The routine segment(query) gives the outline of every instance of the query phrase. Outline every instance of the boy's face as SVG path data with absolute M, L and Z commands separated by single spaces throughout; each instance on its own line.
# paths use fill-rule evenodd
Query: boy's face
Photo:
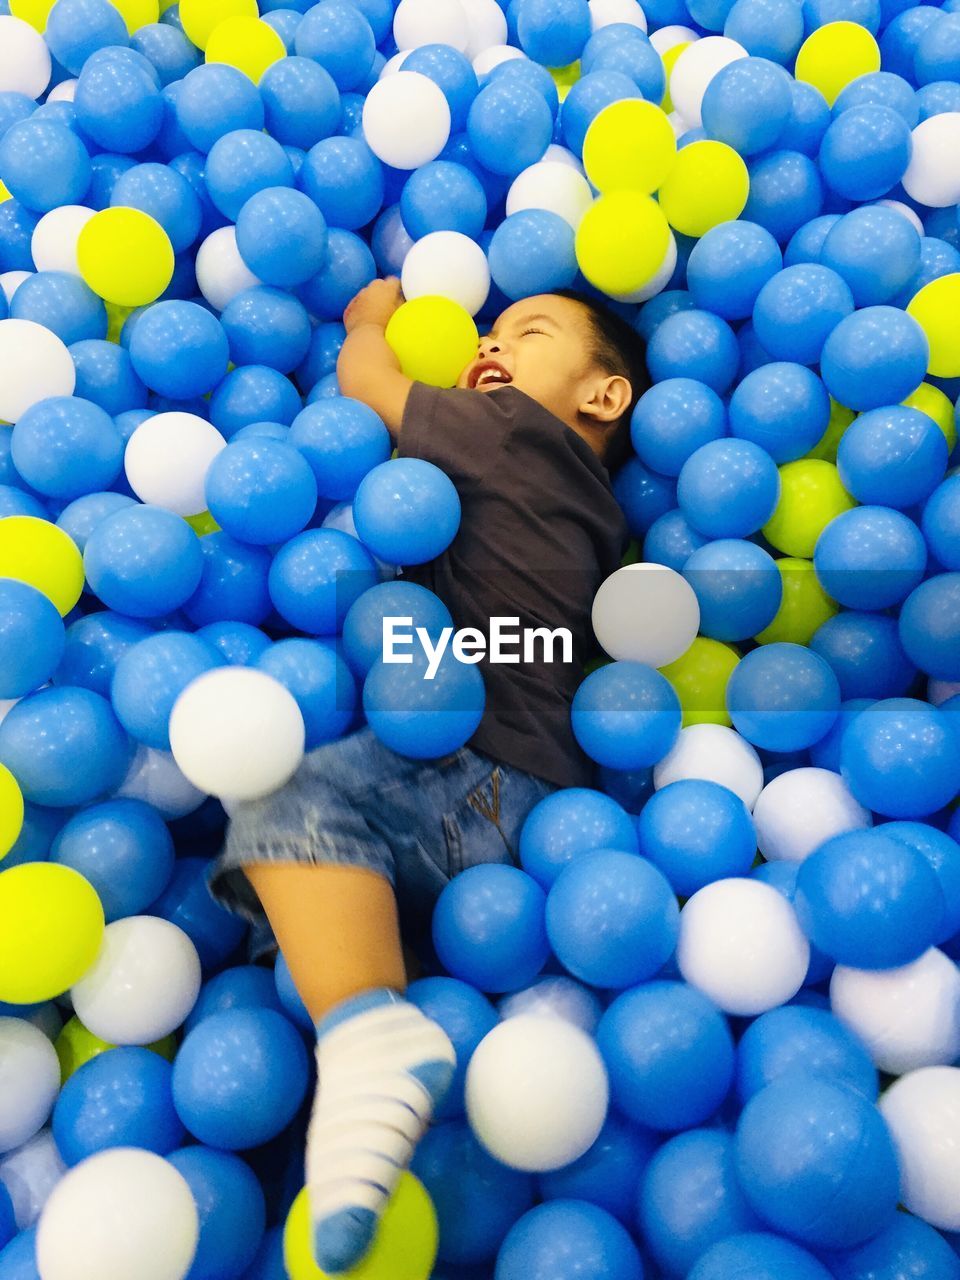
M 517 388 L 579 432 L 584 419 L 599 416 L 584 407 L 591 405 L 599 390 L 612 379 L 592 359 L 590 320 L 583 306 L 573 299 L 547 294 L 527 298 L 510 306 L 496 321 L 488 334 L 480 340 L 477 357 L 462 371 L 457 386 L 489 393 L 506 384 Z

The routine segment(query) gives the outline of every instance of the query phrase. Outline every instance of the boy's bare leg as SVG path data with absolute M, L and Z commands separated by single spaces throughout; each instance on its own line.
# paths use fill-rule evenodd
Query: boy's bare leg
M 364 868 L 326 864 L 312 865 L 285 862 L 249 865 L 244 869 L 268 917 L 297 989 L 315 1023 L 320 1021 L 332 1008 L 353 996 L 378 988 L 404 992 L 406 979 L 394 891 L 386 878 Z
M 381 1213 L 451 1079 L 456 1061 L 453 1047 L 442 1029 L 402 996 L 406 981 L 394 893 L 387 879 L 358 866 L 283 864 L 251 864 L 245 871 L 268 916 L 301 997 L 317 1025 L 318 1088 L 307 1138 L 306 1173 L 312 1220 L 314 1257 L 323 1272 L 338 1273 L 356 1264 L 369 1249 Z

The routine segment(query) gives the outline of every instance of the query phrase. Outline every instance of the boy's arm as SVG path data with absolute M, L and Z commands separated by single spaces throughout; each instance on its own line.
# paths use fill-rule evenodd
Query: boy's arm
M 385 339 L 385 329 L 391 317 L 404 301 L 397 278 L 373 281 L 358 293 L 346 309 L 344 319 L 347 335 L 337 361 L 337 378 L 342 395 L 364 402 L 381 417 L 393 439 L 399 435 L 404 411 L 413 380 L 402 373 L 399 361 Z

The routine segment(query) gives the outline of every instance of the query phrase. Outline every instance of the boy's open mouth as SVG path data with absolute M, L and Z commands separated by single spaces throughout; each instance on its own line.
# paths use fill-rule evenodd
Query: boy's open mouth
M 496 361 L 488 360 L 477 365 L 471 372 L 468 379 L 469 389 L 485 389 L 489 387 L 509 384 L 512 380 L 511 375 Z

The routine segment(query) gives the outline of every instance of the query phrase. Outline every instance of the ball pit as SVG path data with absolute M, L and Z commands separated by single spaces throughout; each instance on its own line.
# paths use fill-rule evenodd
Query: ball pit
M 960 492 L 956 402 L 960 386 L 960 16 L 945 5 L 843 0 L 256 0 L 0 0 L 0 1002 L 0 1279 L 313 1280 L 301 1161 L 312 1027 L 283 957 L 246 964 L 252 933 L 212 901 L 204 880 L 233 806 L 269 795 L 294 775 L 304 752 L 367 723 L 385 744 L 420 760 L 457 752 L 477 727 L 486 696 L 478 669 L 445 657 L 434 680 L 381 661 L 383 617 L 403 614 L 435 636 L 453 621 L 443 602 L 396 571 L 431 560 L 456 538 L 465 495 L 430 462 L 395 458 L 384 422 L 336 383 L 346 305 L 376 275 L 398 275 L 405 295 L 386 336 L 407 375 L 450 388 L 507 302 L 566 286 L 602 294 L 646 342 L 650 382 L 631 412 L 629 457 L 612 479 L 636 546 L 596 594 L 592 622 L 600 650 L 571 702 L 573 731 L 596 768 L 595 787 L 560 788 L 526 815 L 510 866 L 478 866 L 451 879 L 433 913 L 433 951 L 409 998 L 446 1030 L 458 1054 L 454 1083 L 355 1280 L 732 1280 L 958 1276 L 960 1060 Z

